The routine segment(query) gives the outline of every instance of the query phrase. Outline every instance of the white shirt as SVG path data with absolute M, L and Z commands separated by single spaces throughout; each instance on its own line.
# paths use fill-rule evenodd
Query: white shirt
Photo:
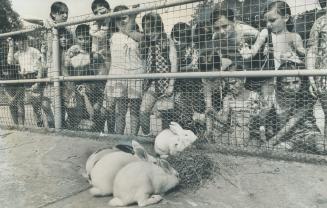
M 39 71 L 42 65 L 41 64 L 41 59 L 42 55 L 41 55 L 40 51 L 35 48 L 31 47 L 27 47 L 25 51 L 17 51 L 14 55 L 14 59 L 20 66 L 20 74 L 23 74 L 37 72 Z
M 119 32 L 117 32 L 112 35 L 110 42 L 111 54 L 111 66 L 109 74 L 137 74 L 144 73 L 145 69 L 141 56 L 138 43 L 124 34 Z

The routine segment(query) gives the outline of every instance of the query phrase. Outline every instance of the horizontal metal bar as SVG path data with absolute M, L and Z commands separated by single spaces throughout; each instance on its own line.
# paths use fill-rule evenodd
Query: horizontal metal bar
M 273 70 L 261 71 L 230 71 L 208 72 L 193 72 L 165 73 L 138 74 L 111 75 L 81 76 L 70 76 L 66 77 L 62 76 L 59 77 L 59 81 L 88 81 L 124 79 L 151 79 L 174 78 L 180 79 L 205 78 L 216 78 L 239 77 L 272 77 L 295 76 L 327 76 L 327 69 L 320 69 L 318 70 L 283 70 L 277 71 Z M 13 80 L 0 80 L 0 84 L 26 83 L 47 82 L 53 82 L 54 80 L 50 78 L 45 78 L 41 79 L 35 79 Z
M 4 38 L 16 35 L 18 35 L 26 33 L 32 32 L 38 29 L 43 28 L 41 27 L 33 27 L 35 28 L 31 28 L 22 30 L 16 31 L 5 33 L 0 34 L 0 38 Z
M 94 21 L 99 20 L 110 17 L 115 17 L 124 15 L 135 14 L 143 12 L 148 11 L 165 8 L 182 5 L 191 3 L 205 1 L 203 0 L 176 0 L 170 3 L 166 0 L 164 1 L 158 1 L 158 4 L 155 4 L 151 6 L 148 6 L 131 9 L 123 11 L 116 12 L 100 15 L 94 15 L 78 20 L 71 21 L 55 24 L 54 27 L 62 27 L 79 24 Z
M 51 82 L 51 79 L 49 78 L 43 78 L 41 79 L 29 79 L 13 80 L 0 80 L 0 84 L 8 84 L 23 83 L 38 83 Z

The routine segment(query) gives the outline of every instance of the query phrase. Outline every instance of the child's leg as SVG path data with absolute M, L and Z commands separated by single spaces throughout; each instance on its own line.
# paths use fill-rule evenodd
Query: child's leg
M 116 103 L 116 99 L 112 97 L 107 96 L 106 103 L 106 111 L 107 129 L 109 134 L 114 134 L 115 132 L 115 117 L 116 117 L 115 113 Z
M 42 106 L 41 98 L 40 94 L 36 93 L 32 93 L 31 98 L 31 104 L 33 109 L 33 113 L 38 127 L 44 127 L 43 118 L 42 120 L 42 115 L 41 104 Z
M 17 92 L 18 94 L 16 100 L 17 98 L 17 105 L 18 111 L 17 109 L 18 114 L 17 112 L 18 118 L 18 124 L 20 125 L 24 125 L 25 121 L 25 105 L 24 101 L 25 97 L 25 89 L 23 87 L 19 87 L 18 89 L 17 87 Z
M 126 115 L 128 107 L 128 99 L 124 98 L 115 98 L 117 99 L 116 120 L 116 133 L 119 134 L 124 134 L 125 127 L 126 121 Z
M 131 132 L 132 135 L 137 135 L 139 130 L 140 124 L 140 113 L 141 99 L 139 98 L 132 98 L 134 99 L 130 99 L 130 108 Z
M 43 97 L 42 101 L 42 105 L 41 107 L 43 111 L 44 117 L 45 122 L 46 121 L 48 129 L 49 128 L 53 128 L 55 127 L 54 122 L 54 116 L 53 112 L 51 108 L 51 103 L 50 99 Z M 65 111 L 63 107 L 62 111 L 65 113 Z
M 141 104 L 140 117 L 140 124 L 142 128 L 143 133 L 147 135 L 150 133 L 150 117 L 152 109 L 156 101 L 157 96 L 150 90 L 147 90 L 143 96 Z
M 168 129 L 169 127 L 170 122 L 173 121 L 173 109 L 169 109 L 171 110 L 167 110 L 161 111 L 162 123 L 162 129 Z
M 18 92 L 17 90 L 11 87 L 7 88 L 5 88 L 6 93 L 9 101 L 9 108 L 11 116 L 15 125 L 18 125 L 18 101 L 16 95 Z

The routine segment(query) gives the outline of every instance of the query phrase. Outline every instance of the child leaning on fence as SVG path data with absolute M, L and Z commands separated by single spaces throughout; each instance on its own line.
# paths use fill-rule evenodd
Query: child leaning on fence
M 162 73 L 177 72 L 177 53 L 173 42 L 164 31 L 164 26 L 160 15 L 155 13 L 148 13 L 142 17 L 142 27 L 144 31 L 145 37 L 141 47 L 143 59 L 145 60 L 147 73 Z M 159 78 L 161 79 L 148 80 L 144 80 L 144 94 L 142 98 L 140 122 L 144 134 L 150 134 L 150 118 L 151 112 L 155 104 L 160 112 L 162 120 L 162 128 L 168 128 L 173 116 L 174 100 L 174 84 L 175 80 L 171 78 Z
M 9 39 L 9 48 L 7 60 L 8 64 L 15 65 L 15 64 L 19 65 L 19 79 L 34 79 L 43 78 L 44 66 L 44 58 L 39 50 L 35 48 L 28 45 L 28 38 L 25 34 L 21 34 Z M 29 83 L 21 86 L 16 89 L 9 89 L 17 91 L 14 93 L 9 93 L 10 107 L 17 109 L 18 113 L 13 115 L 15 124 L 18 116 L 18 121 L 21 120 L 20 124 L 24 124 L 25 116 L 25 106 L 24 108 L 25 90 L 30 88 L 31 92 L 30 101 L 33 108 L 33 111 L 36 121 L 38 127 L 42 127 L 45 125 L 52 128 L 54 127 L 53 116 L 49 102 L 44 102 L 43 92 L 45 87 L 40 83 Z M 14 52 L 14 43 L 17 47 L 18 51 Z M 45 118 L 42 118 L 42 109 L 44 113 Z
M 307 77 L 278 77 L 277 80 L 275 89 L 271 95 L 262 100 L 261 115 L 261 121 L 264 117 L 264 122 L 260 123 L 265 125 L 265 132 L 267 143 L 275 147 L 297 151 L 302 151 L 310 153 L 318 152 L 322 153 L 325 149 L 321 133 L 316 124 L 316 120 L 314 114 L 314 105 L 316 102 L 316 98 L 312 96 L 309 90 L 309 82 Z M 299 65 L 293 62 L 286 62 L 279 69 L 289 70 L 304 69 L 304 65 Z
M 225 78 L 224 82 L 226 86 L 226 94 L 218 99 L 222 99 L 222 104 L 219 111 L 218 111 L 213 108 L 208 108 L 206 111 L 206 116 L 212 120 L 212 131 L 215 140 L 223 144 L 228 145 L 232 144 L 235 145 L 246 146 L 254 144 L 257 142 L 256 139 L 251 137 L 252 131 L 256 131 L 258 128 L 254 127 L 253 120 L 258 116 L 260 103 L 259 94 L 253 91 L 249 90 L 245 88 L 245 78 L 235 78 L 231 77 L 229 78 Z M 243 67 L 234 64 L 230 62 L 231 64 L 227 67 L 223 67 L 228 71 L 238 71 L 243 70 Z
M 140 74 L 145 72 L 145 67 L 140 54 L 139 46 L 139 42 L 142 38 L 143 34 L 137 31 L 137 26 L 135 22 L 136 14 L 131 15 L 127 15 L 116 17 L 112 20 L 115 26 L 114 31 L 110 40 L 111 56 L 111 63 L 109 75 Z M 119 134 L 124 134 L 126 119 L 126 115 L 129 105 L 130 107 L 130 115 L 131 135 L 137 135 L 139 128 L 139 119 L 142 91 L 142 80 L 136 79 L 128 79 L 124 80 L 120 79 L 108 80 L 106 87 L 107 95 L 107 110 L 109 111 L 108 120 L 108 132 L 112 133 L 115 132 Z M 128 6 L 121 5 L 114 8 L 114 12 L 122 11 L 128 9 Z M 116 110 L 116 117 L 111 117 L 114 115 Z
M 64 88 L 63 93 L 64 105 L 67 112 L 67 126 L 72 129 L 77 128 L 82 119 L 89 119 L 91 122 L 91 129 L 94 129 L 95 119 L 100 119 L 101 119 L 101 114 L 95 117 L 96 106 L 102 106 L 102 103 L 99 103 L 99 99 L 103 93 L 98 87 L 97 83 L 90 81 L 77 81 L 75 82 L 69 81 L 64 83 Z M 67 50 L 64 63 L 65 67 L 64 66 L 63 76 L 78 76 L 95 75 L 104 66 L 104 62 L 98 55 L 96 59 L 91 52 L 91 40 L 89 32 L 89 25 L 83 24 L 77 26 L 75 31 L 76 37 L 76 44 L 72 46 Z M 102 62 L 102 65 L 98 64 Z M 102 119 L 104 119 L 103 115 Z

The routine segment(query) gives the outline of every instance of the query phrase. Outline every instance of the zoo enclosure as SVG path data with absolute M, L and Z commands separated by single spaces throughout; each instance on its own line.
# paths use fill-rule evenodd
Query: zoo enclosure
M 64 103 L 64 87 L 62 83 L 96 81 L 96 85 L 107 80 L 116 83 L 126 80 L 135 80 L 133 88 L 140 88 L 140 80 L 160 80 L 170 78 L 177 80 L 185 79 L 184 85 L 174 97 L 174 108 L 162 107 L 177 112 L 168 113 L 169 120 L 180 119 L 181 122 L 192 117 L 192 124 L 186 123 L 183 127 L 204 130 L 196 132 L 202 137 L 209 136 L 205 132 L 208 125 L 208 121 L 200 121 L 198 126 L 194 114 L 176 118 L 174 114 L 189 113 L 190 108 L 176 110 L 177 103 L 182 99 L 182 105 L 188 104 L 192 106 L 191 111 L 198 111 L 199 117 L 204 114 L 206 103 L 203 89 L 195 89 L 194 85 L 202 88 L 204 84 L 200 84 L 195 81 L 217 78 L 221 80 L 226 79 L 220 87 L 220 94 L 217 99 L 217 112 L 223 109 L 223 98 L 228 92 L 228 88 L 221 87 L 233 77 L 251 79 L 255 78 L 262 80 L 257 83 L 247 81 L 248 89 L 256 91 L 258 83 L 263 83 L 267 77 L 319 77 L 327 75 L 326 71 L 322 70 L 295 69 L 273 70 L 260 70 L 252 63 L 262 62 L 264 58 L 256 57 L 248 61 L 238 58 L 236 45 L 229 45 L 229 40 L 222 38 L 218 41 L 212 37 L 215 33 L 213 29 L 214 22 L 209 16 L 215 8 L 223 10 L 230 9 L 235 13 L 235 21 L 243 21 L 244 25 L 249 25 L 259 31 L 263 29 L 265 20 L 261 14 L 271 1 L 258 1 L 247 5 L 247 1 L 241 2 L 236 1 L 218 2 L 190 0 L 186 1 L 159 1 L 122 11 L 96 16 L 86 16 L 56 24 L 52 28 L 53 37 L 52 48 L 52 62 L 47 63 L 48 74 L 47 78 L 29 79 L 19 79 L 15 67 L 2 64 L 4 80 L 0 82 L 8 92 L 15 91 L 23 86 L 26 92 L 32 83 L 43 83 L 44 97 L 47 97 L 54 113 L 54 128 L 59 129 L 68 127 L 63 125 L 63 121 L 67 120 L 68 113 L 63 113 Z M 84 23 L 90 23 L 108 18 L 114 19 L 126 15 L 137 14 L 136 22 L 141 25 L 141 17 L 150 12 L 154 12 L 160 15 L 164 23 L 166 33 L 170 32 L 173 25 L 179 21 L 191 24 L 191 34 L 184 35 L 200 52 L 201 56 L 206 56 L 210 50 L 215 49 L 220 52 L 220 57 L 229 59 L 244 67 L 242 71 L 212 70 L 210 66 L 205 66 L 203 71 L 199 71 L 197 64 L 186 72 L 150 73 L 98 75 L 88 74 L 69 76 L 62 74 L 62 67 L 59 30 L 66 27 L 73 31 L 75 26 Z M 306 47 L 311 27 L 317 18 L 324 14 L 324 9 L 315 9 L 293 17 L 294 23 L 294 28 L 292 32 L 296 32 L 300 34 Z M 38 38 L 38 34 L 46 35 L 45 28 L 34 28 L 0 35 L 3 47 L 8 48 L 5 38 L 26 33 L 35 37 L 28 40 L 29 44 L 41 50 L 43 42 Z M 216 131 L 210 137 L 217 138 L 222 145 L 240 146 L 245 149 L 243 142 L 245 136 L 242 131 L 249 131 L 242 126 L 241 133 L 237 134 L 228 133 L 224 135 Z M 315 97 L 304 93 L 301 99 L 305 102 L 315 102 L 311 109 L 316 113 L 313 119 L 320 128 L 318 132 L 314 130 L 313 134 L 318 134 L 323 132 L 325 122 L 319 102 Z M 155 105 L 151 118 L 151 132 L 154 137 L 161 129 L 163 121 L 159 121 L 163 113 Z M 78 121 L 78 125 L 69 129 L 78 130 L 92 130 L 88 121 L 91 112 L 95 110 L 85 109 L 76 113 L 86 115 Z M 33 111 L 31 107 L 26 105 L 24 126 L 31 127 L 38 125 L 32 115 Z M 2 107 L 2 125 L 9 126 L 14 125 L 7 107 Z M 325 150 L 326 138 L 317 136 L 317 144 Z M 25 104 L 33 103 L 33 91 L 30 94 L 26 93 Z M 242 123 L 250 118 L 244 112 L 240 115 Z M 274 117 L 267 117 L 269 121 L 280 122 Z M 99 96 L 99 93 L 90 93 L 90 98 Z M 72 45 L 76 44 L 76 37 L 71 37 Z M 303 151 L 309 153 L 316 153 L 309 148 Z M 288 149 L 287 142 L 284 147 L 280 145 L 279 149 Z M 130 124 L 126 126 L 124 132 L 130 134 L 128 130 Z M 268 148 L 273 148 L 273 144 L 270 144 L 268 139 Z M 80 102 L 85 102 L 84 98 L 76 99 Z M 254 147 L 261 146 L 261 144 L 250 144 Z M 271 85 L 276 87 L 276 78 Z M 98 63 L 94 63 L 91 67 L 96 68 Z M 108 101 L 106 96 L 101 104 Z M 220 42 L 228 42 L 223 47 Z M 111 48 L 111 54 L 115 52 L 115 48 Z M 168 106 L 169 102 L 162 102 L 163 104 Z M 241 107 L 233 106 L 237 109 L 243 108 L 241 103 Z M 304 1 L 299 1 L 299 8 Z M 305 134 L 308 132 L 291 132 Z M 231 43 L 236 41 L 233 36 Z M 257 12 L 253 14 L 253 7 Z M 109 88 L 116 85 L 105 86 Z M 234 130 L 240 126 L 235 125 Z M 221 52 L 227 49 L 227 53 Z M 8 53 L 7 49 L 3 56 Z M 224 140 L 219 138 L 228 137 Z M 98 90 L 102 88 L 91 88 Z M 240 102 L 245 104 L 246 100 Z M 284 128 L 280 127 L 279 132 Z M 107 47 L 111 43 L 107 42 Z M 31 96 L 32 101 L 28 101 Z

